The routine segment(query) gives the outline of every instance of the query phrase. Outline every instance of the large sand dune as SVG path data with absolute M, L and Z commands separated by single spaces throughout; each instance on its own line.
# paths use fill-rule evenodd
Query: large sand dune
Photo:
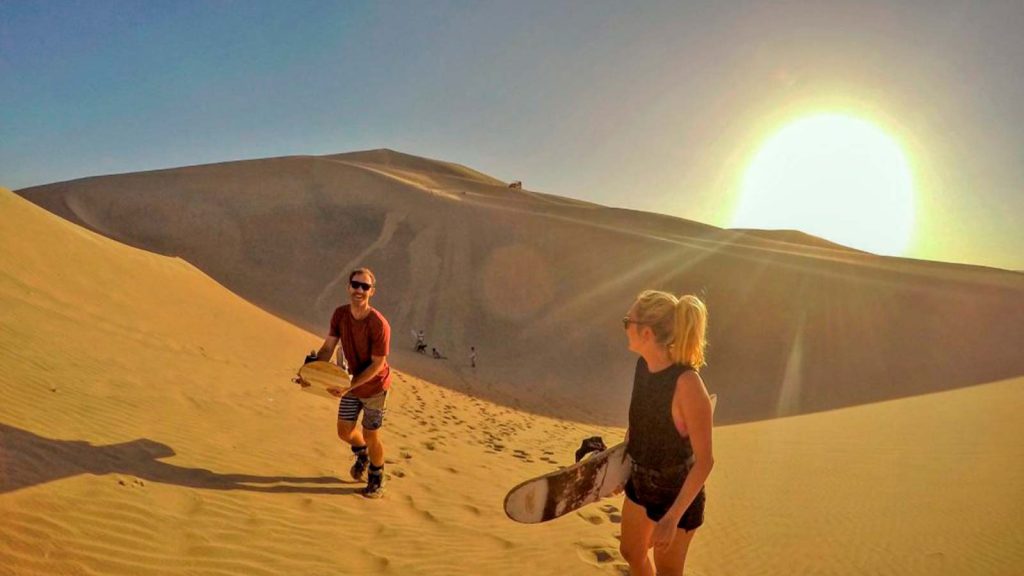
M 389 491 L 384 501 L 363 500 L 343 477 L 349 461 L 333 430 L 333 403 L 295 390 L 288 380 L 299 352 L 320 338 L 287 324 L 238 298 L 185 261 L 129 248 L 61 220 L 9 193 L 0 190 L 0 556 L 0 574 L 181 574 L 204 575 L 300 574 L 622 574 L 617 542 L 620 501 L 610 500 L 549 524 L 525 527 L 506 520 L 499 508 L 504 491 L 520 480 L 568 462 L 579 438 L 596 433 L 614 441 L 623 431 L 532 415 L 422 381 L 398 370 L 387 432 Z M 707 521 L 693 544 L 688 575 L 799 574 L 1012 575 L 1024 564 L 1024 452 L 1019 408 L 1024 400 L 1024 379 L 1017 379 L 853 408 L 716 429 L 716 468 L 710 481 Z M 723 395 L 721 406 L 742 400 Z
M 330 156 L 276 158 L 83 179 L 17 191 L 26 198 L 70 220 L 128 244 L 187 260 L 243 298 L 318 335 L 324 333 L 331 309 L 344 299 L 345 272 L 359 264 L 376 269 L 380 287 L 375 303 L 393 322 L 397 363 L 410 372 L 450 388 L 537 413 L 613 426 L 623 424 L 632 362 L 615 327 L 638 290 L 649 287 L 704 294 L 711 308 L 710 361 L 705 378 L 727 398 L 718 417 L 725 423 L 793 415 L 968 386 L 1024 374 L 1024 275 L 1017 272 L 872 256 L 797 233 L 730 231 L 680 219 L 612 208 L 506 187 L 503 183 L 466 167 L 383 150 Z M 437 362 L 412 353 L 412 329 L 425 329 L 428 341 L 451 359 Z M 468 368 L 469 346 L 478 349 L 480 368 Z

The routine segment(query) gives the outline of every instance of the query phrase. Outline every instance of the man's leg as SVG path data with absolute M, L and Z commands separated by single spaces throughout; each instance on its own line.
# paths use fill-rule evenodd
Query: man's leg
M 385 461 L 384 447 L 379 429 L 370 430 L 363 428 L 363 437 L 365 440 L 370 461 L 370 463 L 377 467 L 383 466 Z
M 356 421 L 338 420 L 337 425 L 337 430 L 339 438 L 344 442 L 354 447 L 366 447 L 367 443 L 360 427 L 358 427 Z
M 384 446 L 381 437 L 380 429 L 383 424 L 387 396 L 387 392 L 383 392 L 379 395 L 364 400 L 364 407 L 362 427 L 368 450 L 370 462 L 369 471 L 367 478 L 367 486 L 363 493 L 366 497 L 377 498 L 383 496 L 383 481 L 385 458 Z
M 366 441 L 361 430 L 357 425 L 357 420 L 363 403 L 355 397 L 344 396 L 339 403 L 337 430 L 340 439 L 350 445 L 356 459 L 349 471 L 353 480 L 362 481 L 365 477 L 365 471 L 368 465 L 368 459 Z

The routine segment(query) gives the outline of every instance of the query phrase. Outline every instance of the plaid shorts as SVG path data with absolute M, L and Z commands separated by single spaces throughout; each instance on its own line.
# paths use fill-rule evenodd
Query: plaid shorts
M 381 428 L 386 411 L 387 389 L 379 394 L 366 398 L 359 398 L 352 395 L 345 395 L 339 400 L 338 420 L 353 422 L 357 420 L 362 410 L 363 414 L 362 427 L 367 430 L 376 430 Z

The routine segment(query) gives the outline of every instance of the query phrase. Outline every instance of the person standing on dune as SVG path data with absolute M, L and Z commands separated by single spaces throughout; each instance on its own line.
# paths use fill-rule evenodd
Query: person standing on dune
M 679 298 L 664 292 L 649 290 L 640 294 L 623 319 L 629 349 L 638 355 L 630 404 L 626 437 L 627 451 L 634 464 L 625 488 L 620 551 L 629 564 L 632 576 L 682 576 L 688 548 L 697 528 L 703 524 L 705 501 L 704 485 L 714 465 L 712 449 L 712 402 L 698 370 L 705 364 L 707 309 L 697 296 L 687 295 Z M 654 547 L 653 567 L 648 553 Z
M 367 485 L 361 493 L 368 498 L 380 498 L 383 494 L 383 482 L 385 455 L 380 433 L 386 410 L 386 403 L 390 388 L 391 372 L 387 359 L 390 343 L 390 325 L 384 316 L 370 305 L 370 299 L 375 293 L 375 275 L 367 268 L 358 268 L 350 273 L 348 291 L 350 303 L 336 308 L 331 319 L 329 333 L 317 354 L 317 360 L 329 361 L 339 343 L 352 380 L 352 387 L 339 401 L 337 431 L 339 438 L 350 446 L 356 460 L 349 469 L 352 478 L 360 481 L 366 479 Z M 358 428 L 356 422 L 362 412 L 362 426 Z

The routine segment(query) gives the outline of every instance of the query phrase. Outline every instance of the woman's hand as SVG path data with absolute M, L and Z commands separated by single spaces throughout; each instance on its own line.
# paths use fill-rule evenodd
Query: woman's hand
M 651 537 L 651 542 L 654 547 L 660 549 L 666 549 L 671 545 L 676 533 L 678 523 L 682 517 L 669 512 L 657 523 Z

